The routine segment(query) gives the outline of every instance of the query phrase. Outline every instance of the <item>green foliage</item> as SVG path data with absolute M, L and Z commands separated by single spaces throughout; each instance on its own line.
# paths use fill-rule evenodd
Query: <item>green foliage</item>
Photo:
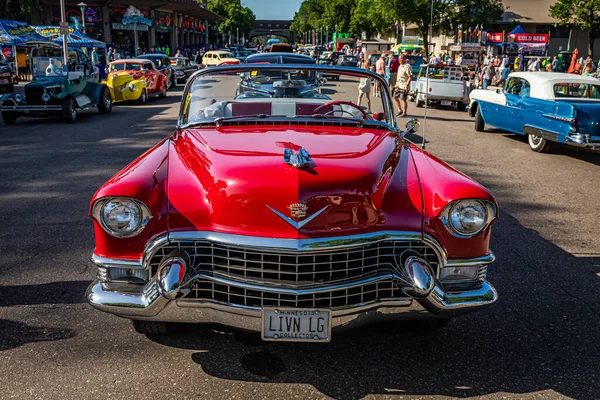
M 40 7 L 39 4 L 39 0 L 0 0 L 0 19 L 14 19 L 23 21 L 28 20 L 27 16 L 35 12 L 39 12 Z
M 299 11 L 295 13 L 290 29 L 291 30 L 297 32 L 303 32 L 322 27 L 322 19 L 325 12 L 325 0 L 305 0 L 301 5 Z
M 240 37 L 243 34 L 247 35 L 254 26 L 256 18 L 250 8 L 242 6 L 239 0 L 208 0 L 208 9 L 225 18 L 225 20 L 219 23 L 219 31 L 222 33 L 228 33 L 235 34 L 237 28 L 239 28 Z
M 360 37 L 362 31 L 366 33 L 367 39 L 371 39 L 374 34 L 383 33 L 388 30 L 390 26 L 395 22 L 392 14 L 387 12 L 382 1 L 364 0 L 357 0 L 357 4 L 352 13 L 350 24 L 350 32 L 356 37 Z
M 464 27 L 469 28 L 474 28 L 478 25 L 481 26 L 485 26 L 501 19 L 502 15 L 504 12 L 504 7 L 500 0 L 480 0 L 476 1 L 470 0 L 454 0 L 454 7 L 450 7 L 450 18 L 456 25 L 460 24 Z
M 588 55 L 593 56 L 594 39 L 600 35 L 600 0 L 559 0 L 549 8 L 550 16 L 559 20 L 564 24 L 569 25 L 583 29 L 589 30 L 589 38 Z

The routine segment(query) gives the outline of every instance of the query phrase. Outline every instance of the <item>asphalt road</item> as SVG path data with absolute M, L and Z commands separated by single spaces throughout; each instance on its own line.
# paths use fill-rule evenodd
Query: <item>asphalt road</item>
M 154 340 L 135 333 L 129 321 L 93 310 L 84 302 L 83 293 L 96 274 L 89 258 L 94 246 L 91 220 L 87 216 L 89 199 L 103 182 L 174 129 L 181 89 L 162 100 L 152 100 L 146 106 L 118 105 L 108 117 L 93 111 L 81 112 L 79 121 L 69 126 L 57 120 L 24 120 L 14 127 L 0 126 L 0 397 L 25 399 L 232 398 L 413 398 L 446 397 L 600 399 L 600 230 L 596 221 L 600 215 L 600 154 L 566 148 L 549 155 L 532 153 L 523 138 L 500 132 L 475 133 L 470 116 L 454 110 L 429 110 L 426 137 L 428 150 L 488 187 L 499 200 L 501 219 L 495 224 L 492 245 L 498 259 L 487 275 L 501 294 L 498 304 L 484 311 L 459 318 L 438 334 L 422 334 L 408 325 L 379 325 L 339 334 L 328 344 L 262 344 L 257 336 L 214 327 L 180 327 L 179 332 Z M 409 114 L 423 114 L 412 105 Z

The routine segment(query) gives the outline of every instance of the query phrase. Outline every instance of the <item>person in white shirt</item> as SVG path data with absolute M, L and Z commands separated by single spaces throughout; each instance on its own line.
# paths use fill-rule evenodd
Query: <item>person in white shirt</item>
M 430 64 L 435 65 L 441 63 L 441 58 L 437 55 L 436 55 L 431 59 Z
M 458 66 L 462 65 L 463 58 L 462 54 L 459 54 L 458 58 L 456 62 L 457 67 Z

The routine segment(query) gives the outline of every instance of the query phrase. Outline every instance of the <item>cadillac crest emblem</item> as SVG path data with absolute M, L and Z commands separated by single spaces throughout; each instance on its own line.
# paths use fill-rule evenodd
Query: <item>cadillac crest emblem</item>
M 308 208 L 307 204 L 299 203 L 289 204 L 288 209 L 290 210 L 290 214 L 292 218 L 297 218 L 295 219 L 303 218 L 306 216 L 306 212 Z

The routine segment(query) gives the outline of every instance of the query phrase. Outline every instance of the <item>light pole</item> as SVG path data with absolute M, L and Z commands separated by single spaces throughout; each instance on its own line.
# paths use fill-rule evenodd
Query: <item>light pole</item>
M 60 0 L 61 16 L 61 25 L 60 23 L 62 33 L 63 51 L 63 64 L 62 68 L 66 68 L 68 63 L 68 48 L 67 39 L 68 29 L 68 25 L 66 21 L 65 4 L 64 0 Z M 16 53 L 15 58 L 16 60 Z
M 236 27 L 236 44 L 239 44 L 239 27 Z
M 78 4 L 78 5 L 81 11 L 82 22 L 83 34 L 86 35 L 86 26 L 85 15 L 85 11 L 87 7 L 87 4 L 83 2 L 82 2 Z M 85 53 L 87 56 L 87 48 L 86 48 L 82 46 Z
M 85 11 L 87 7 L 87 4 L 83 2 L 82 2 L 77 5 L 80 8 L 82 20 L 83 33 L 86 34 L 86 26 L 85 15 Z

